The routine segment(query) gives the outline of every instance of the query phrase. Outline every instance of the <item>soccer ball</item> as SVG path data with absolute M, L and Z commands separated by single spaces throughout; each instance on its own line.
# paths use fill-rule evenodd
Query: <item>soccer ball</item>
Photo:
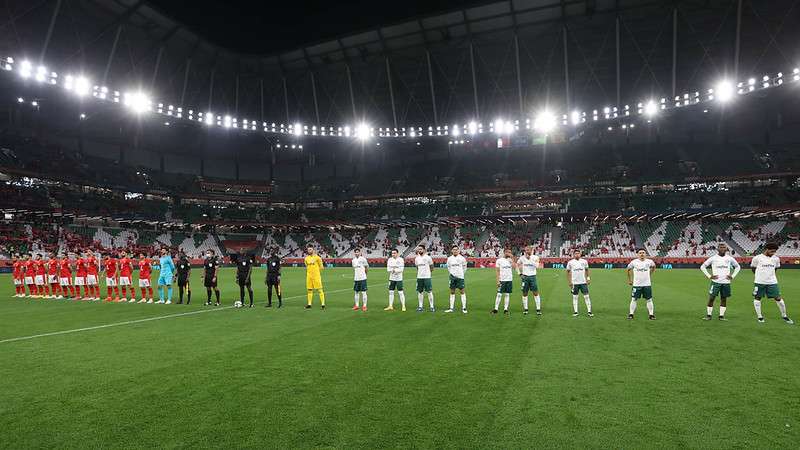
M 234 307 L 237 308 L 241 308 L 243 305 L 241 301 L 237 301 L 234 303 Z

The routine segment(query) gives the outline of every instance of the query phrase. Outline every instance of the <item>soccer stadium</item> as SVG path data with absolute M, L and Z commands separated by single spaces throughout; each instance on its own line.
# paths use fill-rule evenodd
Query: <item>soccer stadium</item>
M 800 333 L 793 320 L 800 316 L 800 115 L 800 3 L 796 0 L 470 0 L 390 2 L 274 2 L 149 0 L 8 0 L 0 10 L 0 375 L 0 448 L 792 448 L 800 441 Z

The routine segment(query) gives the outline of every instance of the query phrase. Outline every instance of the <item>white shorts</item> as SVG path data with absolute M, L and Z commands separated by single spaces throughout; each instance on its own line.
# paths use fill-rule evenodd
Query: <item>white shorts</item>
M 129 277 L 124 277 L 120 276 L 119 279 L 119 286 L 130 286 L 131 284 L 131 278 Z
M 87 275 L 86 278 L 86 284 L 90 286 L 94 286 L 98 285 L 98 279 L 96 275 Z
M 29 276 L 25 276 L 27 277 L 24 277 L 24 281 L 26 285 L 30 285 L 34 284 L 34 278 Z
M 75 280 L 74 285 L 77 286 L 84 286 L 85 284 L 85 278 L 83 277 L 75 277 Z
M 44 281 L 44 276 L 40 275 L 36 275 L 34 279 L 37 286 L 41 286 L 45 284 Z
M 57 275 L 48 275 L 48 283 L 50 284 L 54 284 L 58 283 L 58 279 Z
M 61 286 L 69 286 L 70 284 L 70 278 L 66 277 L 61 277 L 59 280 Z
M 106 277 L 106 285 L 109 286 L 117 286 L 117 280 L 116 278 Z
M 14 278 L 14 285 L 17 286 L 21 285 L 23 284 L 23 280 L 18 278 Z
M 149 278 L 147 279 L 139 279 L 138 284 L 139 282 L 139 287 L 150 287 L 151 285 L 150 279 Z

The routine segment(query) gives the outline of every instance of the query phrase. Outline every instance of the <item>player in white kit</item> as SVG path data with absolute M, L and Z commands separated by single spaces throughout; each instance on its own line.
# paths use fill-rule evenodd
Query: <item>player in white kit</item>
M 648 315 L 649 320 L 655 320 L 651 275 L 655 270 L 656 265 L 654 261 L 648 258 L 644 249 L 640 248 L 637 252 L 638 257 L 628 264 L 627 269 L 628 284 L 632 286 L 628 320 L 633 319 L 637 304 L 637 299 L 644 298 L 647 302 Z
M 397 249 L 392 249 L 391 253 L 391 257 L 387 259 L 387 271 L 389 274 L 389 304 L 384 310 L 389 311 L 393 310 L 395 291 L 398 295 L 400 300 L 402 311 L 406 311 L 405 297 L 404 293 L 403 284 L 404 258 L 400 257 Z
M 703 320 L 711 320 L 715 298 L 720 295 L 719 320 L 724 321 L 727 307 L 727 300 L 731 295 L 731 284 L 733 280 L 740 271 L 741 268 L 738 262 L 731 256 L 727 254 L 728 248 L 726 243 L 718 243 L 718 253 L 708 258 L 701 266 L 701 271 L 711 282 L 707 307 L 707 312 Z M 711 273 L 708 272 L 708 267 L 711 267 Z

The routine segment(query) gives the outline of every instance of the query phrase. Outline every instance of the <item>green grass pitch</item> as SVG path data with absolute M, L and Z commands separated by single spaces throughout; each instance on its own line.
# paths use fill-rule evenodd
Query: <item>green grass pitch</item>
M 704 322 L 707 282 L 698 270 L 660 270 L 653 274 L 657 321 L 649 322 L 642 302 L 633 321 L 626 321 L 629 291 L 623 270 L 592 270 L 591 294 L 596 317 L 571 317 L 571 301 L 563 271 L 540 270 L 544 317 L 522 316 L 517 278 L 510 317 L 490 317 L 495 291 L 493 270 L 470 270 L 466 276 L 470 314 L 443 314 L 447 298 L 445 270 L 433 272 L 438 313 L 416 313 L 416 294 L 408 292 L 409 312 L 386 312 L 386 269 L 370 270 L 370 311 L 352 312 L 352 269 L 325 270 L 328 310 L 306 310 L 303 269 L 284 270 L 284 309 L 264 309 L 263 270 L 253 271 L 258 308 L 241 310 L 202 307 L 205 295 L 197 269 L 193 274 L 192 305 L 108 304 L 13 298 L 10 276 L 0 278 L 0 333 L 0 407 L 2 448 L 66 447 L 75 448 L 207 447 L 292 448 L 422 447 L 795 448 L 800 437 L 800 328 L 783 324 L 773 301 L 763 303 L 767 324 L 756 324 L 751 300 L 752 274 L 747 270 L 736 280 L 726 322 Z M 778 273 L 790 315 L 800 318 L 800 271 L 785 270 Z M 230 306 L 237 294 L 231 269 L 220 275 L 224 306 Z M 85 328 L 89 330 L 18 340 L 14 338 Z M 414 269 L 406 271 L 407 288 L 413 287 Z

